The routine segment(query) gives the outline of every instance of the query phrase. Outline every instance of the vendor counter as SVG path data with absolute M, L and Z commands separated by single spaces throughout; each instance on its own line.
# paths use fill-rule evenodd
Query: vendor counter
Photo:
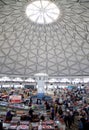
M 55 126 L 57 126 L 59 130 L 65 130 L 66 126 L 65 128 L 65 124 L 63 124 L 60 122 L 59 121 L 55 122 L 53 120 L 50 120 L 42 122 L 42 130 L 55 130 Z M 31 123 L 32 125 L 33 130 L 38 130 L 38 128 L 39 122 L 35 123 Z
M 33 128 L 33 130 L 38 130 L 39 122 L 33 123 L 26 121 L 18 121 L 18 122 L 15 120 L 13 120 L 9 123 L 3 123 L 3 128 L 6 130 L 29 130 L 31 125 L 31 128 Z M 57 121 L 57 123 L 53 121 L 49 120 L 50 121 L 46 121 L 42 122 L 42 130 L 55 130 L 55 126 L 58 126 L 58 129 L 61 130 L 65 130 L 65 125 L 60 123 L 59 121 L 59 125 Z

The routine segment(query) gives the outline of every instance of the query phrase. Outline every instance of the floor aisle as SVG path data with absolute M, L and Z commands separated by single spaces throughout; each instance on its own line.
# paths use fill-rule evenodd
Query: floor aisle
M 72 125 L 70 129 L 67 127 L 66 126 L 66 130 L 78 130 L 78 124 L 77 120 L 74 121 L 76 122 Z

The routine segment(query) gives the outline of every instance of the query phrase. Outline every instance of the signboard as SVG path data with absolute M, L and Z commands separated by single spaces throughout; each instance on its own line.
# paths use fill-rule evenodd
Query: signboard
M 9 102 L 12 103 L 19 103 L 23 100 L 22 99 L 21 95 L 13 95 L 9 97 Z

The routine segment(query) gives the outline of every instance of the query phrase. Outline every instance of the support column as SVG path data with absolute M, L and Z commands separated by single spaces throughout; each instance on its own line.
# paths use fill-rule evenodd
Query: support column
M 48 75 L 44 73 L 37 73 L 39 74 L 35 74 L 35 79 L 37 83 L 37 97 L 39 98 L 43 98 L 45 94 L 45 87 L 44 89 L 45 85 L 45 81 L 48 79 Z

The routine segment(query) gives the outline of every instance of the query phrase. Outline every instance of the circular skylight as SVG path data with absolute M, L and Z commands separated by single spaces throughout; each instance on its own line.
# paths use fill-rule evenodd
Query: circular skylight
M 56 21 L 60 13 L 60 11 L 57 6 L 53 3 L 49 1 L 41 0 L 37 1 L 36 1 L 29 4 L 26 9 L 26 14 L 29 19 L 34 22 L 40 24 L 48 24 L 53 22 Z

